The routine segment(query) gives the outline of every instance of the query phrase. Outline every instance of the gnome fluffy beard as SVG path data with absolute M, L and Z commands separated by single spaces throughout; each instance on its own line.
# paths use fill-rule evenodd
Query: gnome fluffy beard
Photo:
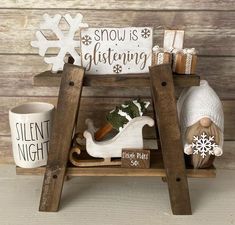
M 189 155 L 190 163 L 194 168 L 204 168 L 212 166 L 215 156 L 219 156 L 223 154 L 221 146 L 223 141 L 223 134 L 218 126 L 217 126 L 208 118 L 204 118 L 199 121 L 191 126 L 187 128 L 185 135 L 186 144 L 184 149 L 185 153 Z M 194 139 L 194 136 L 199 136 L 204 133 L 208 136 L 212 136 L 214 137 L 214 141 L 218 146 L 213 149 L 213 154 L 211 154 L 207 153 L 205 157 L 203 157 L 199 154 L 195 154 L 192 147 L 192 143 Z

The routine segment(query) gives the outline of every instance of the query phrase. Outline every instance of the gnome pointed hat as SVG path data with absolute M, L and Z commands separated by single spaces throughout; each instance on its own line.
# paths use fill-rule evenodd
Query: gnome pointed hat
M 207 117 L 220 128 L 221 133 L 223 138 L 224 124 L 224 120 L 223 107 L 221 102 L 218 96 L 212 88 L 211 88 L 206 80 L 200 80 L 200 86 L 194 86 L 184 90 L 181 94 L 178 100 L 177 105 L 178 115 L 181 127 L 181 129 L 183 140 L 187 128 L 191 126 L 197 122 L 201 119 Z M 222 149 L 223 141 L 222 139 L 220 144 L 219 145 Z

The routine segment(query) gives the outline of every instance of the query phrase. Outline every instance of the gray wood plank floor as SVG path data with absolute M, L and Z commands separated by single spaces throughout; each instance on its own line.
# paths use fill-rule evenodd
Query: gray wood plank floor
M 235 224 L 235 170 L 219 170 L 216 179 L 190 179 L 189 182 L 193 214 L 192 216 L 173 216 L 171 213 L 167 187 L 165 183 L 161 182 L 160 178 L 132 178 L 90 177 L 74 178 L 65 183 L 61 204 L 61 210 L 57 213 L 46 213 L 38 212 L 38 207 L 40 196 L 42 181 L 42 176 L 15 176 L 15 169 L 13 165 L 0 165 L 0 225 L 48 225 L 70 225 L 74 224 L 85 225 L 114 225 L 118 224 L 131 225 L 145 224 L 148 225 L 181 224 L 220 225 Z

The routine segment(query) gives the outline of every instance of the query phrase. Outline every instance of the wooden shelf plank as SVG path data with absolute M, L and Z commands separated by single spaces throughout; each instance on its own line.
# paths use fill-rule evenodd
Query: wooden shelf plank
M 166 177 L 165 168 L 164 170 L 162 155 L 161 150 L 151 149 L 151 169 L 142 169 L 122 168 L 119 166 L 92 167 L 78 167 L 68 166 L 67 170 L 66 175 L 75 177 L 80 176 L 130 176 L 128 177 L 134 176 L 138 176 L 161 177 Z M 216 171 L 215 167 L 207 169 L 197 169 L 187 168 L 187 176 L 190 178 L 216 178 Z M 24 168 L 16 167 L 16 175 L 43 175 L 45 171 L 45 167 L 31 168 L 30 169 Z M 87 156 L 89 157 L 85 159 L 92 159 L 92 157 Z
M 84 82 L 83 86 L 96 87 L 149 87 L 150 85 L 149 75 L 147 74 L 123 74 L 121 75 L 85 75 Z M 60 85 L 61 77 L 61 73 L 51 73 L 51 71 L 46 71 L 44 72 L 39 74 L 33 77 L 33 85 L 36 86 L 44 86 L 49 87 L 58 86 Z M 183 87 L 198 86 L 200 82 L 200 76 L 196 75 L 183 75 L 175 74 L 174 77 L 174 82 L 175 86 L 179 87 Z
M 92 167 L 88 168 L 74 167 L 69 167 L 68 166 L 66 175 L 69 176 L 75 177 L 80 176 L 118 176 L 116 177 L 123 176 L 132 176 L 161 177 L 166 177 L 165 169 L 164 168 L 160 169 L 161 168 L 139 169 L 134 169 L 115 167 L 110 168 L 112 167 L 107 168 L 103 167 Z M 215 178 L 216 176 L 216 170 L 215 168 L 212 168 L 208 169 L 188 169 L 186 170 L 188 179 L 189 178 Z M 16 174 L 19 175 L 43 175 L 45 171 L 45 167 L 33 168 L 28 169 L 24 168 L 16 167 Z

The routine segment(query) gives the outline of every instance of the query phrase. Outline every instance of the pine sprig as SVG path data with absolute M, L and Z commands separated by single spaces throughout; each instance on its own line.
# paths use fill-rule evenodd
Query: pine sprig
M 142 116 L 143 114 L 146 110 L 150 103 L 151 102 L 147 102 L 141 101 L 139 99 L 135 99 L 135 100 L 125 102 L 125 103 L 119 106 L 118 106 L 107 115 L 106 118 L 109 123 L 112 124 L 113 128 L 114 128 L 119 131 L 124 128 L 125 125 L 131 120 L 136 117 Z

